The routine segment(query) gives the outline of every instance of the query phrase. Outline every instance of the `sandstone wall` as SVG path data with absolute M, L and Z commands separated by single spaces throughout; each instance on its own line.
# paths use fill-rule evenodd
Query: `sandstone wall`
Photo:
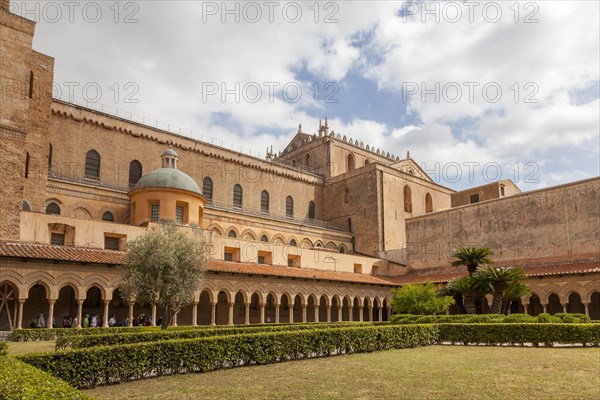
M 452 249 L 461 246 L 489 246 L 496 252 L 495 260 L 519 263 L 525 260 L 536 260 L 558 258 L 575 258 L 599 252 L 600 246 L 600 177 L 587 180 L 515 195 L 508 197 L 456 208 L 410 219 L 407 220 L 408 245 L 407 257 L 410 268 L 417 270 L 428 268 L 448 266 Z

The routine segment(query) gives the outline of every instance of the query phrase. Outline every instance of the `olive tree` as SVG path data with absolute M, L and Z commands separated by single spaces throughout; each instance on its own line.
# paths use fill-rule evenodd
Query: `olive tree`
M 172 322 L 175 315 L 185 306 L 192 302 L 194 293 L 197 289 L 203 277 L 209 252 L 208 245 L 204 240 L 190 236 L 174 224 L 165 224 L 149 230 L 134 240 L 127 242 L 127 251 L 121 267 L 122 288 L 124 295 L 137 301 L 155 304 L 164 308 L 164 313 L 161 328 L 166 329 Z

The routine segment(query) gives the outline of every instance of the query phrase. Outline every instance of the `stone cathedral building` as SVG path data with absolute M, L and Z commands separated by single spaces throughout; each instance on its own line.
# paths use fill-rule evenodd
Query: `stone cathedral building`
M 449 253 L 457 246 L 490 246 L 496 251 L 497 265 L 525 267 L 533 295 L 513 304 L 513 310 L 532 313 L 581 312 L 600 320 L 600 178 L 524 193 L 511 181 L 501 181 L 459 192 L 439 185 L 409 157 L 401 158 L 331 131 L 326 120 L 314 130 L 300 127 L 285 149 L 262 159 L 51 98 L 54 59 L 32 49 L 35 23 L 10 13 L 8 1 L 1 1 L 0 14 L 1 99 L 0 112 L 0 331 L 27 326 L 41 312 L 48 321 L 89 314 L 130 318 L 142 313 L 161 315 L 155 306 L 126 301 L 120 294 L 118 266 L 127 242 L 164 221 L 174 221 L 190 234 L 209 240 L 212 251 L 206 277 L 190 306 L 179 313 L 178 324 L 229 324 L 277 322 L 388 320 L 390 315 L 390 289 L 407 282 L 447 282 L 464 272 L 450 268 Z

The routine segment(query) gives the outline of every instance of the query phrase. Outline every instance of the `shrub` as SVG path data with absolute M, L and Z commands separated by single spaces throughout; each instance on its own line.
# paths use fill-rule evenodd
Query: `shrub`
M 552 315 L 546 313 L 542 313 L 538 315 L 538 323 L 559 323 L 563 322 L 560 318 L 552 316 Z
M 558 318 L 564 323 L 588 323 L 591 321 L 590 317 L 584 314 L 576 313 L 558 313 L 553 316 Z
M 184 339 L 114 346 L 104 346 L 78 350 L 32 354 L 19 357 L 24 361 L 65 380 L 76 387 L 86 388 L 155 376 L 207 371 L 251 364 L 263 364 L 294 359 L 325 356 L 337 354 L 367 352 L 384 349 L 414 347 L 434 343 L 437 337 L 437 328 L 433 325 L 422 325 L 400 326 L 389 325 L 385 326 L 365 326 L 278 332 L 271 332 L 190 339 Z
M 453 343 L 494 345 L 499 344 L 520 344 L 531 343 L 535 345 L 542 343 L 548 346 L 558 343 L 563 344 L 600 345 L 600 326 L 595 324 L 572 324 L 552 323 L 534 324 L 530 323 L 514 324 L 493 323 L 489 324 L 438 324 L 439 335 L 438 343 L 448 342 Z
M 250 333 L 282 331 L 288 331 L 329 328 L 338 328 L 350 326 L 347 324 L 332 323 L 328 324 L 300 324 L 278 325 L 238 326 L 230 326 L 218 328 L 206 329 L 170 330 L 136 332 L 99 335 L 77 336 L 66 336 L 58 337 L 56 341 L 56 349 L 60 350 L 70 347 L 76 349 L 107 345 L 117 345 L 166 340 L 186 339 L 195 338 Z M 370 325 L 370 323 L 355 323 L 351 326 L 363 326 Z
M 8 344 L 5 342 L 0 342 L 0 356 L 4 356 L 7 355 L 8 348 Z
M 430 323 L 524 323 L 588 323 L 592 322 L 589 317 L 583 314 L 555 314 L 554 316 L 544 313 L 536 317 L 523 314 L 514 314 L 507 316 L 500 314 L 491 314 L 471 315 L 467 314 L 449 315 L 427 316 L 404 314 L 399 314 L 392 316 L 392 323 L 397 324 Z
M 45 400 L 52 399 L 89 399 L 89 397 L 70 386 L 66 383 L 30 365 L 11 357 L 0 357 L 0 398 L 8 400 L 27 399 Z

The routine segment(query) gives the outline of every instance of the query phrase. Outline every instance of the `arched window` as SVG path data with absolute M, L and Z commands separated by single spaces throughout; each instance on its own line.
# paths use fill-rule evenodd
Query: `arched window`
M 312 201 L 309 202 L 308 211 L 308 218 L 312 220 L 315 219 L 315 203 Z
M 430 213 L 433 212 L 433 207 L 432 198 L 430 194 L 428 192 L 425 197 L 425 211 L 426 213 Z
M 292 161 L 292 166 L 295 167 L 296 167 L 297 163 L 295 159 L 293 160 Z
M 410 213 L 412 213 L 412 201 L 411 190 L 407 184 L 404 188 L 404 211 Z
M 203 181 L 203 184 L 202 193 L 209 203 L 212 202 L 213 198 L 213 182 L 211 178 L 209 177 L 205 177 Z
M 347 252 L 346 247 L 344 245 L 340 245 L 339 249 L 339 253 L 344 254 Z
M 142 165 L 138 160 L 134 160 L 130 162 L 129 169 L 129 187 L 132 188 L 136 185 L 141 178 L 142 176 Z
M 228 237 L 232 238 L 236 238 L 237 236 L 234 230 L 230 230 L 228 233 Z
M 353 154 L 351 153 L 349 153 L 347 157 L 347 171 L 351 171 L 355 169 L 355 159 Z
M 263 190 L 261 194 L 261 211 L 264 213 L 269 213 L 269 193 L 265 190 Z
M 86 179 L 95 180 L 99 180 L 100 170 L 100 164 L 101 160 L 98 152 L 94 150 L 89 150 L 86 155 L 85 168 L 84 174 Z
M 59 215 L 62 213 L 58 204 L 54 202 L 52 202 L 48 204 L 46 208 L 46 214 L 51 215 Z
M 241 208 L 243 204 L 243 192 L 242 187 L 238 184 L 236 184 L 233 189 L 233 203 L 234 207 L 236 207 Z
M 304 165 L 308 167 L 311 167 L 311 158 L 310 154 L 307 153 L 304 157 Z
M 26 152 L 25 167 L 25 178 L 28 178 L 29 172 L 30 156 L 28 152 Z
M 370 161 L 367 159 L 365 159 L 364 163 L 365 167 L 367 165 L 369 165 Z
M 104 214 L 103 212 L 102 219 L 103 221 L 107 221 L 114 222 L 114 217 L 112 213 L 108 211 L 107 210 Z
M 268 242 L 268 237 L 266 235 L 262 235 L 260 238 L 260 241 L 263 242 Z
M 27 201 L 23 201 L 22 204 L 22 210 L 25 211 L 31 211 L 31 209 L 29 203 Z
M 293 199 L 291 196 L 287 196 L 286 201 L 286 217 L 291 218 L 293 217 L 294 209 L 294 204 Z
M 290 245 L 291 246 L 297 247 L 295 246 L 297 246 L 297 242 L 293 239 L 291 239 L 289 243 Z
M 48 174 L 51 175 L 52 164 L 53 152 L 53 148 L 52 144 L 49 145 L 48 160 Z

